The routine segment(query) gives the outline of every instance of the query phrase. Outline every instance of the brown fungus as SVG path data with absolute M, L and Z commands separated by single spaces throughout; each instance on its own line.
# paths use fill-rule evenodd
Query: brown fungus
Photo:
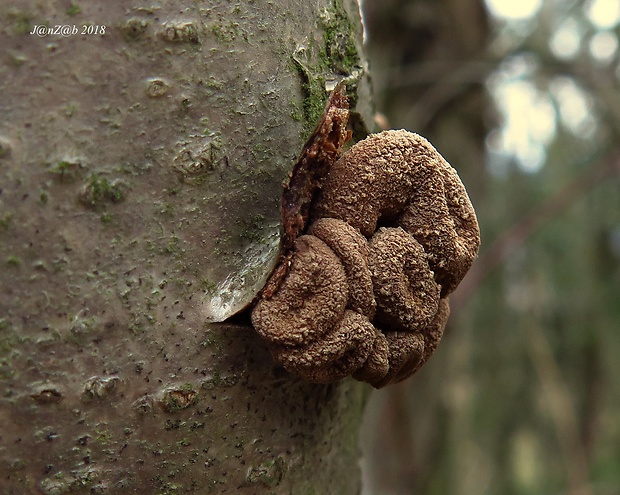
M 424 138 L 406 131 L 387 131 L 368 137 L 340 156 L 340 150 L 348 135 L 345 131 L 348 107 L 343 87 L 339 86 L 330 99 L 324 115 L 296 165 L 283 195 L 281 259 L 252 310 L 252 322 L 259 334 L 268 342 L 274 358 L 288 370 L 311 382 L 328 383 L 350 375 L 378 388 L 404 379 L 419 369 L 435 350 L 442 335 L 449 315 L 447 296 L 460 282 L 476 256 L 480 240 L 475 212 L 457 173 Z
M 342 221 L 330 218 L 322 218 L 313 223 L 307 232 L 321 239 L 328 245 L 340 260 L 344 267 L 349 290 L 349 298 L 347 307 L 371 319 L 374 317 L 376 306 L 373 290 L 373 285 L 371 273 L 368 264 L 369 246 L 365 238 L 354 228 Z
M 288 370 L 297 374 L 306 380 L 318 383 L 328 383 L 348 376 L 363 366 L 373 350 L 375 340 L 378 336 L 378 332 L 367 318 L 355 312 L 347 310 L 340 321 L 336 324 L 332 330 L 321 338 L 302 346 L 297 347 L 275 346 L 271 348 L 276 359 Z
M 413 236 L 423 247 L 428 256 L 430 268 L 434 270 L 436 280 L 441 284 L 443 297 L 453 291 L 468 271 L 476 256 L 480 241 L 476 215 L 465 190 L 455 170 L 444 162 L 441 168 L 443 180 L 430 185 L 428 190 L 417 192 L 416 196 L 404 209 L 397 223 Z
M 442 296 L 446 296 L 456 288 L 474 260 L 480 243 L 478 224 L 473 207 L 457 173 L 425 138 L 404 130 L 391 130 L 372 135 L 357 144 L 337 161 L 323 181 L 320 195 L 314 206 L 314 218 L 329 217 L 339 219 L 354 227 L 367 237 L 371 237 L 379 226 L 401 226 L 415 238 L 424 248 L 438 283 L 442 285 Z
M 364 364 L 351 375 L 357 380 L 367 382 L 375 386 L 383 380 L 387 375 L 390 368 L 390 364 L 389 360 L 390 350 L 388 342 L 383 332 L 377 331 L 375 337 L 370 354 Z
M 425 344 L 423 355 L 421 360 L 412 372 L 413 372 L 423 365 L 434 352 L 436 349 L 441 339 L 450 314 L 450 309 L 448 299 L 446 298 L 440 300 L 438 310 L 433 320 L 426 328 L 421 331 Z
M 397 383 L 408 377 L 418 366 L 423 357 L 424 349 L 424 338 L 417 332 L 396 331 L 386 333 L 386 339 L 388 343 L 389 352 L 388 356 L 389 366 L 389 372 L 379 382 L 372 385 L 379 388 L 391 383 Z
M 284 345 L 298 345 L 313 341 L 333 328 L 342 318 L 348 298 L 348 289 L 344 268 L 337 257 L 329 247 L 317 237 L 306 235 L 298 238 L 295 244 L 295 251 L 287 274 L 276 293 L 269 299 L 263 298 L 257 304 L 252 313 L 252 323 L 259 334 L 272 343 Z
M 369 242 L 370 246 L 369 262 L 377 308 L 376 322 L 386 330 L 398 330 L 416 332 L 428 325 L 436 314 L 438 309 L 440 294 L 439 286 L 435 281 L 422 246 L 410 235 L 401 228 L 388 228 L 382 227 L 372 237 Z

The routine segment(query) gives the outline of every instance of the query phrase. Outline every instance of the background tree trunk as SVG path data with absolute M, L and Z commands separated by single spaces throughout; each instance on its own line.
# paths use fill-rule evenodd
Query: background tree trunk
M 205 323 L 222 319 L 250 301 L 267 276 L 276 256 L 281 185 L 323 106 L 327 88 L 343 76 L 358 80 L 362 70 L 358 5 L 354 0 L 256 2 L 252 0 L 185 2 L 119 1 L 115 3 L 24 0 L 0 7 L 0 45 L 5 49 L 1 63 L 0 182 L 0 479 L 3 494 L 46 493 L 195 493 L 351 494 L 359 492 L 357 433 L 368 388 L 349 379 L 331 386 L 306 385 L 275 366 L 265 346 L 249 326 Z M 30 35 L 35 26 L 70 26 L 66 35 L 41 30 Z M 358 102 L 367 104 L 368 88 L 362 77 L 357 86 Z

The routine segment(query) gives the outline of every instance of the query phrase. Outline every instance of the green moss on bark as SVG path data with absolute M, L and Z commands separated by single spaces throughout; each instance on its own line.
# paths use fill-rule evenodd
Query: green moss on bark
M 357 32 L 353 23 L 345 11 L 342 0 L 333 0 L 331 6 L 321 13 L 319 24 L 322 30 L 322 39 L 320 44 L 311 43 L 305 47 L 300 47 L 292 57 L 295 69 L 300 77 L 304 95 L 301 108 L 294 107 L 291 114 L 295 119 L 304 121 L 304 132 L 307 134 L 313 130 L 324 109 L 329 92 L 336 82 L 342 79 L 354 81 L 358 79 L 362 70 L 362 63 L 356 40 Z M 351 95 L 355 96 L 355 91 L 350 91 Z

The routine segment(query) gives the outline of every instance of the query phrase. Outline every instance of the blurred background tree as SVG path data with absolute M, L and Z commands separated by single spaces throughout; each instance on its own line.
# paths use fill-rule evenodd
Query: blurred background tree
M 452 318 L 438 352 L 412 380 L 374 394 L 367 410 L 365 436 L 365 495 L 438 494 L 618 494 L 620 483 L 620 293 L 620 60 L 618 45 L 620 2 L 616 0 L 571 1 L 553 0 L 363 0 L 367 49 L 374 81 L 378 127 L 407 128 L 427 136 L 461 174 L 476 207 L 481 225 L 483 243 L 478 262 L 452 298 Z

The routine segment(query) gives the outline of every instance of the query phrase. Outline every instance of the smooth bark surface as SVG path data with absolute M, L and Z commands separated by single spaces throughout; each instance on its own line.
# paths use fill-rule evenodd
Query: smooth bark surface
M 277 253 L 280 186 L 298 155 L 334 80 L 360 75 L 358 11 L 354 1 L 140 1 L 16 2 L 0 6 L 0 108 L 0 420 L 0 482 L 2 494 L 139 493 L 355 494 L 359 491 L 357 432 L 367 388 L 351 380 L 329 386 L 305 384 L 275 366 L 264 344 L 249 326 L 207 323 L 224 318 L 251 301 L 269 273 Z M 77 26 L 76 34 L 30 34 L 36 26 Z M 368 91 L 359 85 L 360 104 Z

